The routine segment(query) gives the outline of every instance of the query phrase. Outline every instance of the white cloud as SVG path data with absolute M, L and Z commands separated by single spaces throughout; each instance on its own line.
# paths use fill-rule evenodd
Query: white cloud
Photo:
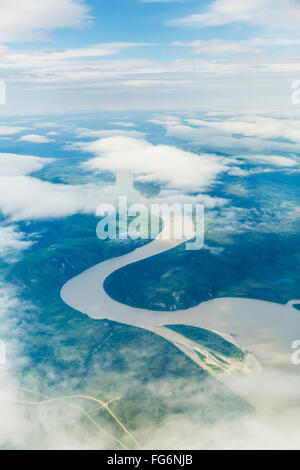
M 47 158 L 42 158 L 33 156 L 23 155 L 4 153 L 0 153 L 0 177 L 21 176 L 28 175 L 41 169 L 46 165 L 54 161 L 53 159 Z
M 300 142 L 300 121 L 291 119 L 277 119 L 260 116 L 246 116 L 239 119 L 231 118 L 219 121 L 216 120 L 212 121 L 208 121 L 193 119 L 188 119 L 187 122 L 192 125 L 210 127 L 233 134 L 241 134 L 249 137 L 272 138 L 276 139 L 281 138 L 290 140 L 296 142 Z
M 286 33 L 266 34 L 259 36 L 253 37 L 248 40 L 249 44 L 255 47 L 260 46 L 277 46 L 281 47 L 300 46 L 300 36 L 296 32 L 291 35 Z
M 55 136 L 59 135 L 59 133 L 55 131 L 50 131 L 49 133 L 48 131 L 46 135 L 49 136 Z
M 8 226 L 0 226 L 0 258 L 6 259 L 6 261 L 10 260 L 14 260 L 16 255 L 21 251 L 28 249 L 32 245 L 32 241 L 26 240 L 24 239 L 25 235 L 21 232 L 18 231 L 17 227 L 12 225 Z
M 267 165 L 269 165 L 281 168 L 291 168 L 296 166 L 297 162 L 294 160 L 290 158 L 285 157 L 278 155 L 261 155 L 254 154 L 250 155 L 238 155 L 238 158 L 244 159 L 250 162 L 251 163 L 259 163 Z
M 28 135 L 22 136 L 20 139 L 20 141 L 35 143 L 41 144 L 50 142 L 50 138 L 49 140 L 47 137 L 35 134 L 30 134 Z
M 147 46 L 142 43 L 98 43 L 73 48 L 44 50 L 12 48 L 0 45 L 0 77 L 6 81 L 9 93 L 14 97 L 3 110 L 5 114 L 55 112 L 62 109 L 71 111 L 97 109 L 171 109 L 219 107 L 217 109 L 241 104 L 248 107 L 253 104 L 253 95 L 265 107 L 290 106 L 290 98 L 289 81 L 295 80 L 295 73 L 300 72 L 300 66 L 295 50 L 291 56 L 275 55 L 251 54 L 277 37 L 276 32 L 258 31 L 258 36 L 245 40 L 231 40 L 223 35 L 218 39 L 214 38 L 189 42 L 174 42 L 176 46 L 186 47 L 198 54 L 206 54 L 207 58 L 188 58 L 185 50 L 183 59 L 152 60 L 140 58 L 109 60 L 107 56 L 120 53 L 128 48 Z M 221 18 L 231 20 L 237 15 L 251 18 L 262 9 L 260 2 L 243 2 L 237 6 L 236 1 L 223 0 L 211 3 L 211 12 L 215 8 Z M 278 16 L 283 22 L 285 11 L 292 12 L 293 1 L 284 2 L 283 14 L 279 14 L 279 1 L 275 0 L 271 7 L 270 0 L 265 0 L 268 15 Z M 62 4 L 76 3 L 70 0 L 61 2 L 46 0 L 38 3 L 41 10 L 51 3 L 51 10 L 56 13 Z M 20 2 L 21 7 L 14 10 L 19 11 L 26 5 L 34 4 L 34 0 Z M 23 20 L 32 23 L 32 15 L 22 15 Z M 17 0 L 10 2 L 6 0 L 2 4 L 16 5 Z M 282 38 L 283 43 L 290 44 L 291 38 Z M 0 7 L 0 41 L 1 37 L 1 5 Z M 295 7 L 296 14 L 291 16 L 296 18 L 298 9 Z M 23 34 L 18 24 L 17 30 Z M 13 28 L 9 28 L 9 32 L 13 33 Z
M 101 55 L 114 54 L 128 48 L 145 46 L 145 44 L 133 43 L 118 43 L 116 44 L 106 44 L 79 49 L 62 51 L 14 51 L 6 48 L 0 52 L 0 70 L 9 83 L 31 83 L 58 87 L 65 84 L 69 87 L 73 84 L 84 89 L 93 88 L 124 88 L 124 85 L 134 85 L 138 87 L 164 83 L 170 88 L 172 84 L 185 86 L 188 84 L 201 88 L 199 81 L 202 75 L 211 74 L 218 76 L 255 74 L 255 76 L 278 71 L 279 66 L 282 66 L 281 73 L 293 71 L 298 63 L 296 59 L 288 64 L 286 60 L 273 59 L 273 61 L 259 58 L 256 54 L 256 61 L 241 62 L 240 60 L 227 60 L 179 59 L 172 62 L 166 62 L 144 59 L 110 60 L 95 61 L 90 54 Z M 212 40 L 208 41 L 189 43 L 173 43 L 177 45 L 185 45 L 198 48 L 211 49 L 211 53 L 222 53 L 226 50 L 229 55 L 238 51 L 255 50 L 252 46 L 227 41 Z
M 214 55 L 228 56 L 231 55 L 247 53 L 255 53 L 260 52 L 258 49 L 253 47 L 246 42 L 238 41 L 230 41 L 219 39 L 213 39 L 209 40 L 196 40 L 192 42 L 188 43 L 177 41 L 170 44 L 176 47 L 181 47 L 192 48 L 195 54 Z
M 17 134 L 22 132 L 27 129 L 22 127 L 6 126 L 0 126 L 0 135 L 12 135 Z
M 119 127 L 132 128 L 137 126 L 134 123 L 125 121 L 124 122 L 122 121 L 117 121 L 108 123 L 110 125 Z
M 210 5 L 207 11 L 190 15 L 182 18 L 169 20 L 167 24 L 176 26 L 195 27 L 202 27 L 219 26 L 236 22 L 247 23 L 247 24 L 266 27 L 272 29 L 293 30 L 298 30 L 300 18 L 300 6 L 298 0 L 249 0 L 246 2 L 238 2 L 235 0 L 214 0 Z
M 196 190 L 201 191 L 210 187 L 222 173 L 226 172 L 229 168 L 227 162 L 223 159 L 214 155 L 203 154 L 199 155 L 189 152 L 184 151 L 176 147 L 164 145 L 153 145 L 145 140 L 118 136 L 81 144 L 82 148 L 97 155 L 97 157 L 92 159 L 85 163 L 86 167 L 92 170 L 125 171 L 134 173 L 140 181 L 156 181 L 164 184 L 169 188 L 181 189 L 189 191 Z
M 86 47 L 69 49 L 53 50 L 49 50 L 17 51 L 13 51 L 7 47 L 0 49 L 1 56 L 5 62 L 26 68 L 37 68 L 46 66 L 48 67 L 60 65 L 65 62 L 69 67 L 72 60 L 75 61 L 73 65 L 78 67 L 78 59 L 92 59 L 94 58 L 117 54 L 124 50 L 136 47 L 151 46 L 151 44 L 137 43 L 130 43 L 125 42 L 121 43 L 108 43 L 91 45 Z
M 231 169 L 233 161 L 212 155 L 205 154 L 197 155 L 174 147 L 161 145 L 155 146 L 140 137 L 138 138 L 128 137 L 133 131 L 123 131 L 124 135 L 119 135 L 119 131 L 111 131 L 110 136 L 114 133 L 115 137 L 107 137 L 100 140 L 78 144 L 82 150 L 96 154 L 95 158 L 90 159 L 82 166 L 94 172 L 107 170 L 117 174 L 123 173 L 136 175 L 136 179 L 143 182 L 152 181 L 163 183 L 168 191 L 162 192 L 160 197 L 166 200 L 183 199 L 191 201 L 191 197 L 184 195 L 185 191 L 197 190 L 199 192 L 209 189 L 221 174 Z M 5 154 L 0 155 L 0 212 L 6 217 L 13 221 L 32 219 L 52 218 L 68 216 L 78 213 L 95 213 L 96 209 L 101 202 L 115 202 L 120 190 L 113 185 L 97 184 L 72 185 L 56 184 L 30 176 L 31 173 L 37 171 L 53 160 L 39 158 Z M 212 198 L 206 195 L 198 196 L 205 202 L 208 208 L 225 205 L 226 201 L 219 198 Z M 87 130 L 85 135 L 89 135 Z
M 83 0 L 45 0 L 41 1 L 37 0 L 1 0 L 0 5 L 0 42 L 14 42 L 44 40 L 48 38 L 48 33 L 58 28 L 64 28 L 68 27 L 75 28 L 80 28 L 90 23 L 91 17 L 89 14 L 90 9 Z
M 142 138 L 129 137 L 131 131 L 124 131 L 124 135 L 112 134 L 121 131 L 111 131 L 109 137 L 77 144 L 83 151 L 93 153 L 94 157 L 83 163 L 83 167 L 93 172 L 110 171 L 118 175 L 122 173 L 134 176 L 136 180 L 143 182 L 159 182 L 165 187 L 159 197 L 170 200 L 185 200 L 190 197 L 184 194 L 192 191 L 200 193 L 210 190 L 224 172 L 241 176 L 249 175 L 241 168 L 247 160 L 256 165 L 266 165 L 279 168 L 291 168 L 296 165 L 295 159 L 273 154 L 266 156 L 252 151 L 252 155 L 237 153 L 236 142 L 240 140 L 228 136 L 230 143 L 235 149 L 236 157 L 221 157 L 214 154 L 202 153 L 198 155 L 170 145 L 153 145 Z M 53 160 L 36 157 L 6 154 L 0 154 L 0 213 L 14 221 L 20 220 L 62 217 L 80 213 L 95 213 L 97 206 L 102 202 L 114 202 L 119 193 L 119 188 L 113 185 L 97 184 L 70 185 L 53 183 L 29 176 Z M 182 125 L 177 117 L 169 117 L 160 120 L 168 123 L 170 133 L 180 137 L 180 128 L 197 132 L 198 129 Z M 226 201 L 199 195 L 209 208 L 225 205 Z M 213 130 L 214 134 L 211 146 L 216 148 L 217 131 Z M 224 146 L 224 133 L 219 138 L 219 144 Z M 265 171 L 258 168 L 254 171 Z
M 45 165 L 51 163 L 53 159 L 11 154 L 0 154 L 0 213 L 14 221 L 20 220 L 62 217 L 79 213 L 95 213 L 97 207 L 102 200 L 106 197 L 109 201 L 115 196 L 114 187 L 110 187 L 92 184 L 86 185 L 72 185 L 56 184 L 41 180 L 28 175 L 41 169 Z
M 55 128 L 59 127 L 59 124 L 55 122 L 46 122 L 40 121 L 42 122 L 34 122 L 34 127 L 43 129 L 46 128 Z
M 239 133 L 234 134 L 233 129 L 226 131 L 217 127 L 219 122 L 221 126 L 228 121 L 225 118 L 221 121 L 210 121 L 195 119 L 180 120 L 177 118 L 158 116 L 150 121 L 156 124 L 163 126 L 166 130 L 167 135 L 179 139 L 186 141 L 195 146 L 199 147 L 205 151 L 214 151 L 227 152 L 236 155 L 242 152 L 249 153 L 260 152 L 298 152 L 300 146 L 295 143 L 284 142 L 276 140 L 271 140 L 259 137 L 259 126 L 257 126 L 258 135 L 252 135 L 251 137 L 238 135 Z M 186 125 L 187 121 L 192 125 Z
M 159 196 L 151 198 L 151 202 L 156 203 L 166 203 L 171 205 L 180 203 L 181 204 L 192 204 L 194 205 L 198 203 L 203 202 L 207 211 L 208 210 L 223 207 L 229 202 L 226 199 L 218 197 L 213 197 L 206 194 L 190 195 L 184 193 L 179 191 L 173 190 L 160 190 Z
M 186 109 L 187 105 L 191 109 L 221 109 L 228 106 L 252 107 L 254 94 L 263 107 L 292 106 L 290 84 L 295 78 L 295 74 L 300 68 L 297 58 L 276 57 L 257 54 L 245 55 L 246 50 L 256 52 L 257 46 L 243 42 L 221 41 L 212 40 L 199 43 L 189 43 L 191 50 L 209 54 L 209 57 L 197 57 L 162 61 L 138 58 L 109 60 L 103 55 L 117 53 L 130 47 L 140 47 L 144 44 L 127 43 L 103 44 L 59 51 L 13 50 L 6 48 L 0 48 L 0 73 L 14 97 L 14 102 L 9 101 L 3 112 L 15 115 L 29 111 L 33 114 L 42 110 L 48 113 L 61 109 L 63 103 L 64 110 L 115 109 Z M 219 56 L 212 60 L 213 55 Z
M 142 132 L 133 130 L 123 130 L 125 129 L 119 130 L 109 130 L 102 130 L 95 130 L 80 128 L 79 127 L 77 131 L 79 137 L 90 138 L 104 138 L 117 136 L 138 138 L 143 137 L 146 135 Z
M 4 178 L 0 177 L 0 210 L 4 216 L 10 217 L 13 221 L 31 219 L 56 218 L 68 216 L 78 213 L 95 213 L 97 206 L 101 201 L 102 195 L 101 189 L 93 185 L 80 185 L 76 186 L 50 183 L 39 179 L 28 176 L 13 176 L 9 178 Z

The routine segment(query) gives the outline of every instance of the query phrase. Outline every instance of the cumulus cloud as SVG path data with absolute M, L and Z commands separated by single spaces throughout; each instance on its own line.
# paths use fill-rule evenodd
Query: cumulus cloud
M 189 191 L 196 190 L 202 191 L 211 187 L 220 175 L 229 169 L 228 163 L 223 158 L 207 154 L 197 155 L 193 153 L 184 151 L 176 147 L 164 145 L 153 145 L 143 139 L 138 139 L 117 136 L 92 142 L 81 144 L 82 148 L 97 155 L 96 157 L 86 162 L 84 166 L 91 170 L 98 171 L 108 170 L 113 172 L 122 171 L 132 172 L 136 175 L 139 181 L 148 182 L 158 182 L 163 184 L 170 188 L 181 189 Z
M 54 161 L 53 159 L 47 158 L 43 158 L 32 156 L 15 154 L 5 153 L 0 153 L 0 177 L 5 177 L 27 175 L 40 170 L 46 165 Z
M 15 221 L 30 219 L 41 219 L 48 218 L 63 217 L 79 213 L 95 213 L 97 206 L 104 200 L 113 201 L 116 195 L 114 186 L 109 186 L 92 184 L 78 185 L 57 184 L 45 181 L 29 175 L 38 171 L 48 164 L 54 161 L 54 159 L 12 154 L 0 154 L 0 213 L 5 216 Z
M 86 25 L 91 21 L 90 10 L 84 0 L 44 0 L 40 2 L 37 0 L 24 0 L 21 2 L 17 0 L 2 0 L 0 4 L 0 42 L 32 41 L 48 39 L 48 33 L 56 29 L 69 27 L 74 28 L 80 28 Z
M 0 212 L 5 216 L 10 218 L 15 221 L 20 220 L 32 219 L 55 218 L 63 217 L 73 215 L 77 213 L 95 213 L 97 207 L 107 195 L 104 187 L 95 184 L 77 185 L 56 184 L 48 182 L 29 176 L 12 176 L 8 178 L 0 178 Z
M 80 148 L 86 152 L 91 152 L 97 155 L 82 164 L 85 169 L 95 172 L 108 171 L 115 173 L 118 177 L 118 186 L 101 183 L 95 183 L 76 185 L 58 184 L 42 180 L 30 175 L 54 160 L 36 157 L 11 154 L 0 154 L 0 212 L 6 217 L 13 221 L 62 217 L 68 216 L 78 213 L 95 213 L 98 206 L 101 202 L 116 202 L 122 184 L 122 190 L 130 192 L 131 176 L 137 181 L 144 182 L 155 182 L 163 184 L 164 188 L 160 195 L 160 199 L 165 202 L 179 201 L 189 203 L 204 201 L 208 209 L 224 206 L 227 201 L 221 198 L 214 198 L 207 195 L 189 196 L 184 193 L 192 191 L 202 192 L 211 188 L 222 174 L 231 170 L 236 161 L 229 158 L 224 159 L 213 154 L 203 154 L 199 155 L 174 147 L 161 145 L 155 146 L 143 139 L 139 133 L 124 130 L 119 136 L 120 131 L 109 131 L 109 137 L 79 144 Z M 98 138 L 102 131 L 91 131 L 83 130 L 81 135 L 88 137 L 94 136 L 94 132 Z M 123 174 L 127 177 L 124 180 L 119 176 Z

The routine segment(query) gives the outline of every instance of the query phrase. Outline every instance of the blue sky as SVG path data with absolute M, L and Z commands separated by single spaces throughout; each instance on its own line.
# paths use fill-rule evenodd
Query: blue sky
M 300 19 L 300 4 L 298 0 L 250 0 L 246 3 L 235 0 L 183 0 L 179 1 L 139 0 L 35 0 L 3 0 L 0 5 L 0 78 L 7 84 L 8 98 L 6 107 L 0 110 L 5 114 L 18 114 L 107 109 L 161 109 L 165 110 L 208 109 L 243 106 L 290 107 L 291 83 L 300 76 L 298 53 L 300 42 L 298 27 Z
M 66 28 L 53 28 L 45 45 L 45 41 L 21 42 L 13 43 L 16 48 L 23 49 L 26 43 L 26 49 L 34 49 L 43 48 L 52 49 L 57 47 L 64 48 L 84 47 L 92 44 L 116 42 L 131 42 L 155 44 L 160 47 L 152 47 L 148 49 L 144 49 L 142 54 L 136 52 L 128 55 L 157 58 L 161 56 L 162 49 L 167 55 L 173 52 L 173 56 L 182 57 L 180 51 L 168 46 L 175 41 L 190 42 L 198 40 L 211 40 L 216 38 L 231 41 L 245 41 L 256 37 L 259 33 L 263 34 L 264 27 L 237 22 L 215 26 L 185 27 L 168 24 L 169 20 L 174 20 L 191 15 L 208 11 L 213 2 L 206 0 L 156 1 L 122 0 L 90 0 L 85 2 L 91 16 L 90 22 L 86 22 L 85 26 L 80 29 Z
M 170 18 L 179 18 L 195 11 L 200 11 L 208 6 L 210 2 L 206 1 L 188 0 L 180 2 L 150 2 L 142 3 L 137 0 L 123 0 L 97 1 L 93 0 L 88 3 L 91 7 L 91 12 L 94 17 L 94 26 L 89 29 L 85 30 L 83 34 L 78 34 L 70 36 L 70 32 L 57 35 L 62 39 L 74 41 L 78 40 L 78 45 L 87 44 L 94 42 L 125 42 L 129 41 L 138 42 L 161 43 L 169 43 L 175 40 L 187 41 L 191 41 L 199 39 L 209 39 L 218 35 L 222 37 L 225 33 L 228 38 L 234 39 L 245 33 L 239 26 L 232 28 L 233 27 L 204 28 L 200 31 L 196 29 L 172 27 L 165 24 Z M 160 50 L 152 51 L 152 57 L 156 57 Z

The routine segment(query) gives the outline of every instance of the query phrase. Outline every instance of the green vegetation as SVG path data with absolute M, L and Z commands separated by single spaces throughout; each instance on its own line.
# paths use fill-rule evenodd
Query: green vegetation
M 123 268 L 110 275 L 105 282 L 104 287 L 109 295 L 120 302 L 134 307 L 162 311 L 167 310 L 171 311 L 182 310 L 195 306 L 202 302 L 216 298 L 229 297 L 239 297 L 260 299 L 284 304 L 299 295 L 300 289 L 300 271 L 295 267 L 300 265 L 299 240 L 300 234 L 294 235 L 271 233 L 246 232 L 233 235 L 232 242 L 219 245 L 224 250 L 217 253 L 204 249 L 197 251 L 188 251 L 182 246 Z M 278 280 L 288 278 L 293 282 L 279 282 L 275 285 L 274 280 Z M 209 234 L 206 242 L 209 244 Z
M 210 350 L 221 354 L 227 357 L 236 358 L 242 360 L 244 359 L 245 355 L 243 351 L 235 345 L 214 332 L 204 329 L 196 327 L 185 325 L 166 325 L 164 326 L 180 334 L 206 348 Z M 221 359 L 215 355 L 215 356 L 219 361 Z
M 201 360 L 205 362 L 206 360 L 206 356 L 201 353 L 200 351 L 196 350 L 195 351 L 200 358 Z
M 207 363 L 208 368 L 209 367 L 216 372 L 221 373 L 219 372 L 223 372 L 222 369 L 214 364 Z
M 225 365 L 228 365 L 228 362 L 226 361 L 218 355 L 214 353 L 211 351 L 211 353 L 217 360 Z

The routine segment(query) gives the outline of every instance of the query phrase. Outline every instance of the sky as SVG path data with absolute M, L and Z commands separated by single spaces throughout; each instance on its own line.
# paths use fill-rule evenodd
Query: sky
M 0 0 L 0 78 L 6 84 L 7 94 L 6 105 L 0 108 L 1 115 L 18 115 L 107 110 L 145 109 L 186 111 L 194 109 L 209 110 L 240 107 L 291 108 L 292 83 L 300 77 L 300 64 L 298 60 L 300 7 L 300 0 L 250 0 L 246 2 L 235 0 L 109 0 L 22 0 Z

